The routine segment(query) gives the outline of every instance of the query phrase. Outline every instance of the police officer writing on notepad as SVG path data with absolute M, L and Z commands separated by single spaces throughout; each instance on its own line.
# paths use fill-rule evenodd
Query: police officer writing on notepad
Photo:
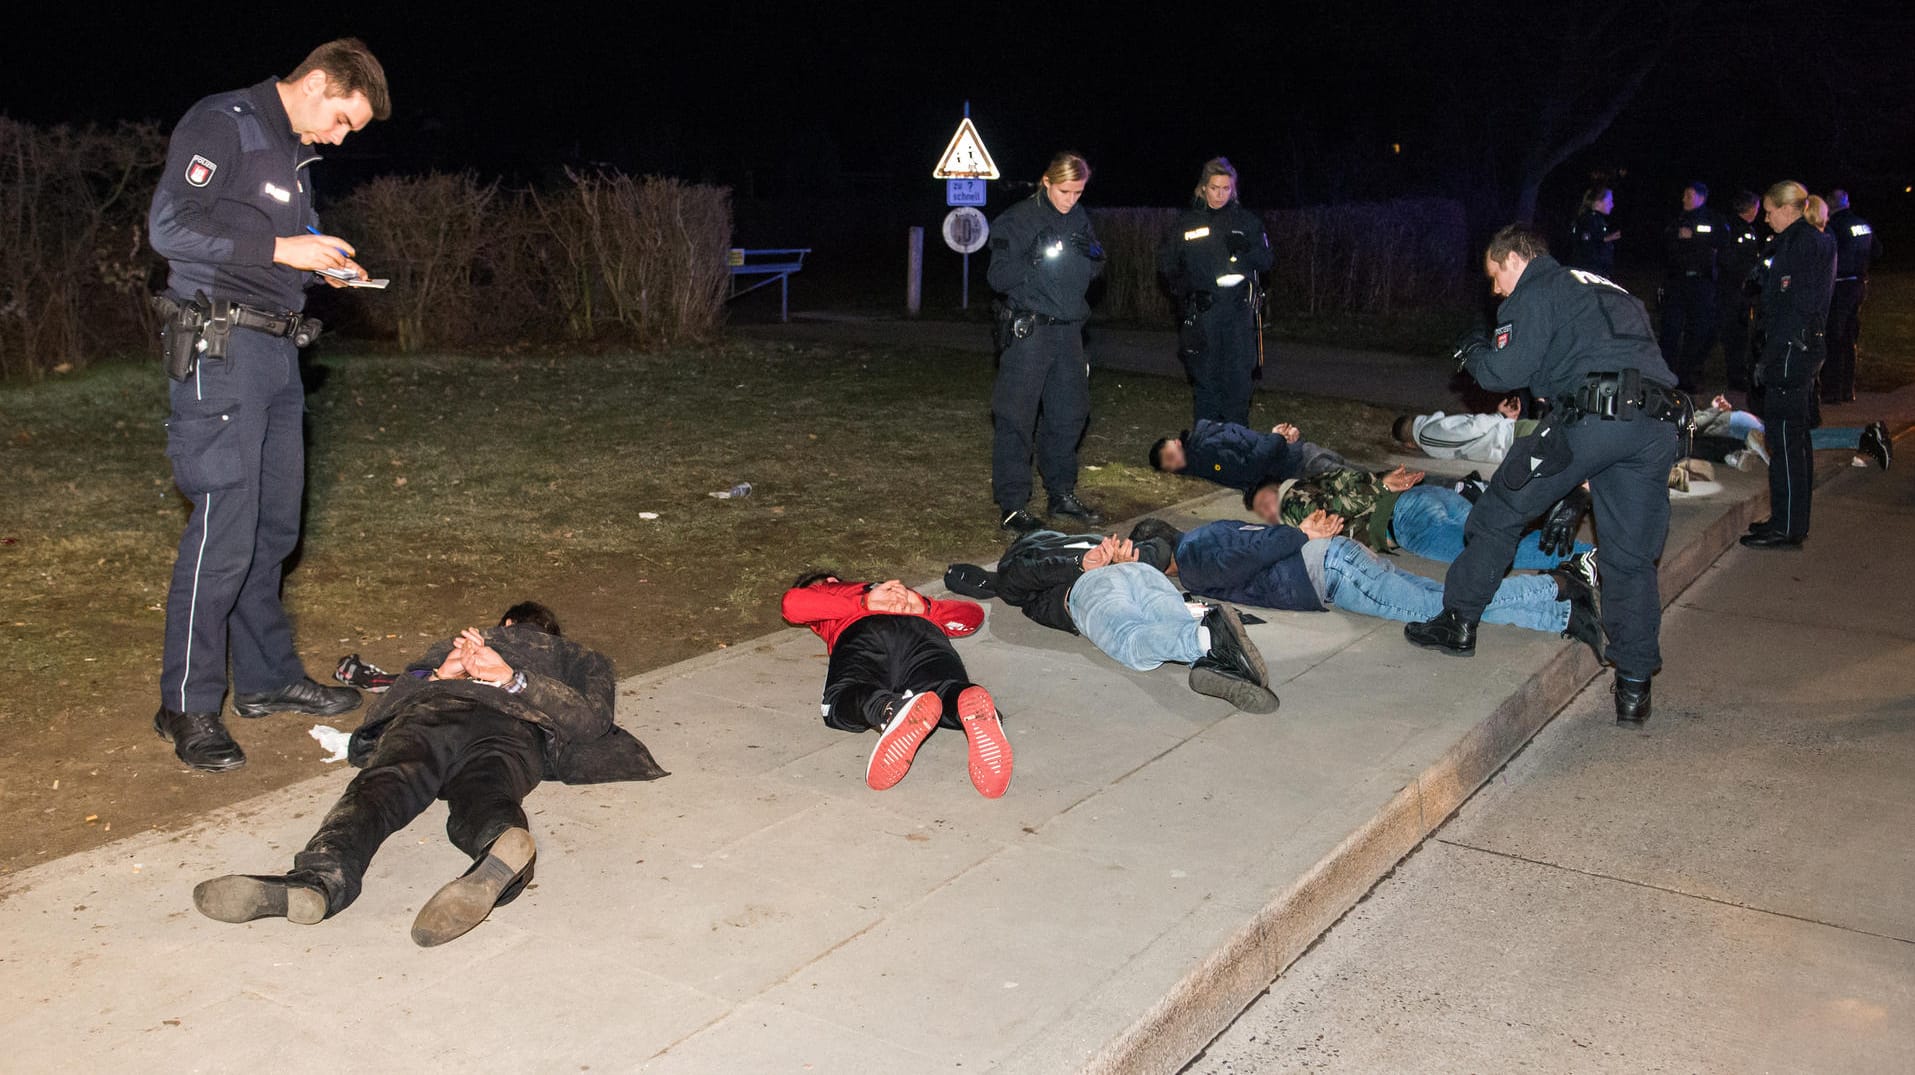
M 317 323 L 303 317 L 304 289 L 318 279 L 343 287 L 341 276 L 364 278 L 348 242 L 319 231 L 307 168 L 320 158 L 307 147 L 335 143 L 391 112 L 384 69 L 360 41 L 344 38 L 318 47 L 289 77 L 202 99 L 177 124 L 149 215 L 150 242 L 169 264 L 167 288 L 154 302 L 161 311 L 171 397 L 166 444 L 177 487 L 193 503 L 167 597 L 161 704 L 153 725 L 186 764 L 209 772 L 238 768 L 246 759 L 220 720 L 230 657 L 236 713 L 253 718 L 280 710 L 329 716 L 357 706 L 357 691 L 313 683 L 300 664 L 280 596 L 282 563 L 298 543 L 301 522 L 304 397 L 296 350 L 317 335 Z
M 1091 168 L 1082 156 L 1067 151 L 1055 155 L 1032 196 L 1007 208 L 991 225 L 989 283 L 1001 296 L 994 305 L 1000 362 L 993 392 L 993 488 L 1001 528 L 1023 534 L 1043 525 L 1024 508 L 1030 496 L 1032 451 L 1049 497 L 1049 514 L 1077 528 L 1101 526 L 1101 516 L 1077 498 L 1078 446 L 1090 414 L 1088 371 L 1082 336 L 1089 309 L 1086 291 L 1104 267 L 1104 252 L 1079 201 L 1090 178 Z
M 1688 408 L 1659 352 L 1646 310 L 1638 300 L 1601 276 L 1565 268 L 1550 256 L 1540 235 L 1520 224 L 1500 229 L 1488 246 L 1485 267 L 1495 293 L 1504 297 L 1493 336 L 1465 347 L 1464 366 L 1484 388 L 1501 393 L 1526 388 L 1551 406 L 1538 430 L 1515 441 L 1466 521 L 1465 546 L 1446 575 L 1442 612 L 1434 619 L 1405 626 L 1406 637 L 1414 644 L 1461 656 L 1474 653 L 1478 621 L 1509 567 L 1526 525 L 1586 480 L 1593 495 L 1606 657 L 1617 668 L 1614 686 L 1617 720 L 1640 723 L 1650 715 L 1650 677 L 1658 670 L 1660 606 L 1656 567 L 1666 539 L 1669 516 L 1667 480 Z

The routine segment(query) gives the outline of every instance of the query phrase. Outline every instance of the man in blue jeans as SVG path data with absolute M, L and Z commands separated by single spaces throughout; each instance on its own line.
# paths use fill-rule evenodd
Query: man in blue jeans
M 1252 605 L 1299 611 L 1320 611 L 1330 607 L 1411 623 L 1441 612 L 1443 583 L 1399 569 L 1342 533 L 1342 518 L 1318 511 L 1295 526 L 1270 526 L 1226 520 L 1212 522 L 1181 535 L 1171 569 L 1193 593 Z M 1603 636 L 1592 590 L 1574 571 L 1560 570 L 1551 574 L 1513 576 L 1503 580 L 1481 619 L 1537 630 L 1557 632 L 1590 645 L 1600 658 Z
M 1365 472 L 1347 472 L 1325 482 L 1265 482 L 1246 497 L 1246 504 L 1270 526 L 1296 526 L 1318 511 L 1343 518 L 1347 535 L 1380 553 L 1400 548 L 1422 558 L 1443 563 L 1451 562 L 1461 553 L 1471 501 L 1456 490 L 1443 486 L 1415 485 L 1397 492 L 1388 488 L 1388 475 L 1379 480 Z M 1549 571 L 1576 559 L 1575 569 L 1592 579 L 1594 545 L 1570 540 L 1589 501 L 1583 496 L 1569 506 L 1552 512 L 1542 529 L 1526 534 L 1517 547 L 1514 569 Z M 1372 478 L 1371 487 L 1347 479 Z M 1558 552 L 1566 543 L 1569 553 Z

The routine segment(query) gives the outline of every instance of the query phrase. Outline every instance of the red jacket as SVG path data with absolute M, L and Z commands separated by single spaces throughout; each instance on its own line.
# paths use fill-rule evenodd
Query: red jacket
M 864 606 L 865 583 L 825 581 L 808 587 L 791 589 L 784 594 L 781 604 L 782 617 L 793 624 L 809 627 L 825 641 L 828 651 L 834 647 L 838 638 L 855 622 L 869 616 L 887 614 L 873 612 Z M 927 609 L 921 616 L 940 628 L 948 637 L 970 636 L 983 624 L 984 610 L 978 603 L 957 599 L 935 599 L 923 597 Z

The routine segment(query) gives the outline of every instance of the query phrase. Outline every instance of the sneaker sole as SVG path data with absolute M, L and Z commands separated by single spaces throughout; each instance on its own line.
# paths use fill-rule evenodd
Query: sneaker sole
M 1259 684 L 1267 689 L 1269 678 L 1267 666 L 1258 650 L 1248 637 L 1247 630 L 1238 611 L 1229 605 L 1219 604 L 1215 606 L 1220 613 L 1220 617 L 1232 634 L 1239 648 L 1255 672 Z
M 976 789 L 986 798 L 998 798 L 1006 794 L 1012 775 L 1013 751 L 999 719 L 993 698 L 982 687 L 972 686 L 961 692 L 958 699 L 958 714 L 969 745 L 969 775 Z
M 310 925 L 324 920 L 326 907 L 324 895 L 318 890 L 281 881 L 241 875 L 229 875 L 200 883 L 193 891 L 194 906 L 204 915 L 215 920 L 230 923 L 243 923 L 266 917 L 282 917 L 297 924 Z
M 868 788 L 879 791 L 887 790 L 900 782 L 909 771 L 916 752 L 942 718 L 942 703 L 936 694 L 916 694 L 882 733 L 868 760 L 865 778 Z
M 1239 710 L 1259 714 L 1275 712 L 1280 706 L 1280 699 L 1268 688 L 1207 668 L 1192 668 L 1189 678 L 1189 686 L 1194 692 L 1224 700 Z
M 483 922 L 496 905 L 499 897 L 533 861 L 536 849 L 531 833 L 522 828 L 511 828 L 499 836 L 477 867 L 443 886 L 420 910 L 411 929 L 412 940 L 421 947 L 433 947 L 457 938 Z
M 243 718 L 255 719 L 282 712 L 296 713 L 317 716 L 332 716 L 347 712 L 357 708 L 362 704 L 362 699 L 356 698 L 349 703 L 339 705 L 317 706 L 294 703 L 266 704 L 242 704 L 235 701 L 233 708 L 236 715 Z

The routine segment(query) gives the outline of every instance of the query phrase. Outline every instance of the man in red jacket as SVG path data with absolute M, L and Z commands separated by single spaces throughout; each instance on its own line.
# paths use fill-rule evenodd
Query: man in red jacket
M 969 776 L 980 793 L 992 799 L 1004 795 L 1012 775 L 1012 752 L 990 693 L 971 682 L 949 638 L 971 635 L 983 624 L 983 608 L 971 601 L 927 598 L 894 579 L 878 583 L 845 582 L 827 571 L 801 576 L 782 598 L 781 613 L 788 622 L 809 627 L 823 639 L 831 656 L 820 710 L 827 726 L 855 733 L 876 728 L 881 734 L 867 765 L 866 782 L 874 791 L 892 788 L 907 774 L 918 748 L 938 725 L 963 729 L 969 744 Z

